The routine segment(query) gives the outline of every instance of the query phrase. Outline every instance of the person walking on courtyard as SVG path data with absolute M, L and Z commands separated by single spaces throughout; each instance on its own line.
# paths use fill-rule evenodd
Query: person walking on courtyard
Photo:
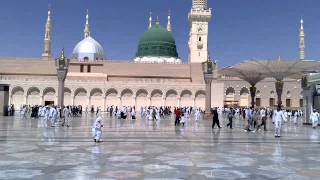
M 180 123 L 182 126 L 183 128 L 186 120 L 186 113 L 183 113 L 183 111 L 180 119 Z
M 230 108 L 229 112 L 228 113 L 229 124 L 228 122 L 227 127 L 229 127 L 229 125 L 231 130 L 232 128 L 232 121 L 234 117 L 234 112 L 233 108 Z
M 258 125 L 257 130 L 258 130 L 262 127 L 260 126 L 264 126 L 264 131 L 266 131 L 266 122 L 267 116 L 266 111 L 263 107 L 260 111 L 260 114 L 261 124 Z
M 181 112 L 179 108 L 177 108 L 174 113 L 175 113 L 175 126 L 179 125 L 180 122 Z
M 95 121 L 94 125 L 93 126 L 93 130 L 94 142 L 100 143 L 99 142 L 101 141 L 102 131 L 102 126 L 103 128 L 102 122 L 102 118 L 100 115 Z
M 198 122 L 200 119 L 201 113 L 200 115 L 200 110 L 197 108 L 195 111 L 194 116 L 195 118 L 195 122 Z
M 247 118 L 248 125 L 247 126 L 245 129 L 245 131 L 251 131 L 251 128 L 253 120 L 253 110 L 251 106 L 250 108 L 245 110 L 245 118 Z
M 131 110 L 131 114 L 130 112 L 131 116 L 131 120 L 135 120 L 136 118 L 136 113 L 135 108 L 134 106 Z
M 27 119 L 27 112 L 28 114 L 27 106 L 25 105 L 22 110 L 23 119 Z
M 70 122 L 71 112 L 69 108 L 70 107 L 65 107 L 63 110 L 64 122 L 63 120 L 62 127 L 63 125 L 64 127 L 65 123 L 68 128 L 70 126 Z
M 316 128 L 318 124 L 319 114 L 315 109 L 314 109 L 312 113 L 310 115 L 310 120 L 312 123 L 312 127 L 315 128 Z
M 218 113 L 217 108 L 214 108 L 213 113 L 212 111 L 213 116 L 213 120 L 212 129 L 214 129 L 215 125 L 216 123 L 219 129 L 221 128 L 219 121 L 219 117 Z
M 273 116 L 275 128 L 275 137 L 279 137 L 281 136 L 280 132 L 281 134 L 281 128 L 282 122 L 284 119 L 284 114 L 282 110 L 281 112 L 281 108 L 282 107 L 278 106 L 277 111 L 274 112 Z
M 113 106 L 111 106 L 109 110 L 110 114 L 109 114 L 111 118 L 113 115 Z

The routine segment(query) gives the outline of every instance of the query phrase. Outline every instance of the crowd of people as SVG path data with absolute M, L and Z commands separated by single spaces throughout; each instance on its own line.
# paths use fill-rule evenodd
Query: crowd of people
M 296 126 L 298 122 L 298 118 L 303 116 L 303 112 L 300 110 L 284 110 L 279 107 L 275 110 L 270 108 L 238 108 L 228 107 L 226 108 L 214 108 L 211 113 L 213 115 L 213 119 L 212 128 L 214 129 L 216 124 L 221 129 L 219 118 L 224 117 L 229 120 L 227 127 L 231 129 L 233 128 L 233 119 L 241 119 L 246 121 L 246 125 L 243 129 L 247 132 L 255 132 L 260 130 L 262 126 L 264 131 L 267 131 L 267 119 L 271 119 L 274 126 L 275 133 L 275 137 L 281 137 L 281 127 L 283 123 L 288 122 L 293 122 Z M 313 123 L 312 118 L 319 119 L 320 115 L 316 112 L 313 112 L 310 117 Z M 312 125 L 315 127 L 318 125 L 318 121 Z
M 69 127 L 71 122 L 72 117 L 79 117 L 83 116 L 83 112 L 86 115 L 95 113 L 96 117 L 93 126 L 92 131 L 95 142 L 100 142 L 102 131 L 102 120 L 103 122 L 102 112 L 107 113 L 109 117 L 117 119 L 133 120 L 137 119 L 137 111 L 135 106 L 109 106 L 103 111 L 100 106 L 94 108 L 94 106 L 82 108 L 82 106 L 67 106 L 63 107 L 53 106 L 25 106 L 20 106 L 20 114 L 25 120 L 29 114 L 31 118 L 40 118 L 44 126 L 51 127 L 64 126 Z M 246 132 L 255 132 L 261 130 L 267 131 L 267 129 L 268 119 L 271 119 L 274 126 L 274 133 L 275 137 L 280 137 L 282 124 L 286 122 L 291 122 L 296 125 L 298 124 L 298 119 L 303 116 L 303 111 L 299 110 L 285 110 L 278 107 L 277 109 L 267 108 L 250 108 L 228 107 L 222 107 L 218 108 L 213 108 L 210 113 L 212 117 L 212 129 L 216 127 L 221 128 L 220 120 L 224 120 L 228 121 L 226 127 L 227 128 L 234 129 L 234 120 L 242 120 L 243 124 L 245 124 L 243 128 Z M 147 107 L 141 107 L 139 111 L 141 119 L 152 122 L 159 122 L 166 117 L 173 117 L 175 127 L 184 127 L 192 118 L 197 124 L 202 118 L 203 112 L 200 108 L 188 107 L 183 107 L 179 108 L 175 107 L 158 107 L 151 106 Z M 320 115 L 316 110 L 314 110 L 310 115 L 310 120 L 314 129 L 318 126 Z M 10 105 L 8 109 L 10 115 L 14 115 L 14 105 Z

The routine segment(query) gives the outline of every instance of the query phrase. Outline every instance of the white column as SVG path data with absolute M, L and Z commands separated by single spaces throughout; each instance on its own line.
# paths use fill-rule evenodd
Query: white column
M 195 98 L 192 98 L 192 107 L 195 107 Z
M 180 107 L 181 97 L 178 97 L 177 100 L 177 107 Z
M 8 105 L 10 105 L 12 101 L 12 90 L 10 88 L 9 93 Z
M 118 97 L 119 107 L 123 106 L 122 105 L 122 99 L 119 95 Z
M 54 101 L 54 105 L 58 105 L 58 98 L 60 97 L 56 96 Z
M 89 96 L 87 96 L 87 101 L 86 105 L 91 108 L 91 97 Z
M 106 98 L 108 97 L 104 96 L 104 100 L 103 111 L 107 110 L 106 109 Z
M 40 100 L 39 105 L 44 105 L 43 100 L 43 96 L 40 95 L 40 99 L 39 102 Z
M 163 102 L 162 104 L 164 104 L 161 106 L 165 106 L 166 104 L 166 98 L 162 98 Z
M 24 105 L 27 105 L 28 103 L 27 98 L 28 100 L 28 96 L 26 94 L 24 97 Z
M 132 104 L 133 106 L 137 107 L 136 97 L 133 96 L 132 99 L 133 103 Z
M 148 106 L 151 106 L 151 97 L 149 97 L 151 96 L 147 97 L 149 102 L 148 101 Z

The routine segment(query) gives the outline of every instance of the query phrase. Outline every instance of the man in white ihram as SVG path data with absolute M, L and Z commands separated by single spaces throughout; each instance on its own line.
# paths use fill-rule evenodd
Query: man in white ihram
M 101 142 L 102 130 L 103 125 L 102 124 L 102 117 L 100 116 L 98 116 L 93 125 L 92 131 L 94 139 L 94 142 L 98 142 L 97 143 Z

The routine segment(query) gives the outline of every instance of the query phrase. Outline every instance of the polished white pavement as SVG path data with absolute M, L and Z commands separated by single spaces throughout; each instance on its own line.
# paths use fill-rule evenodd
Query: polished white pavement
M 218 179 L 320 179 L 320 141 L 319 137 L 320 129 L 313 129 L 309 126 L 304 126 L 300 123 L 297 127 L 290 123 L 284 125 L 281 138 L 275 140 L 272 125 L 269 120 L 268 132 L 261 131 L 254 133 L 243 132 L 243 122 L 237 119 L 233 130 L 225 128 L 226 121 L 222 121 L 223 128 L 211 130 L 211 121 L 203 120 L 198 124 L 189 121 L 184 128 L 174 128 L 174 122 L 170 117 L 158 123 L 148 122 L 139 118 L 135 121 L 111 119 L 105 114 L 103 133 L 103 142 L 99 144 L 94 143 L 91 136 L 91 127 L 95 117 L 73 118 L 71 127 L 44 127 L 39 119 L 22 119 L 18 116 L 14 117 L 0 117 L 0 179 L 73 179 L 77 180 L 86 179 L 191 179 L 199 180 L 211 178 Z

